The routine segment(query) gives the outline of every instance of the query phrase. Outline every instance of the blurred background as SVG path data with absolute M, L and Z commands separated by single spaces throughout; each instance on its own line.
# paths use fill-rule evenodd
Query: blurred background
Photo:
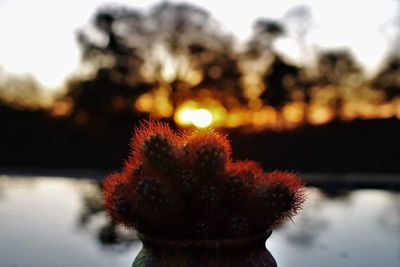
M 6 266 L 129 266 L 141 246 L 134 233 L 118 228 L 105 215 L 102 204 L 100 183 L 104 175 L 121 167 L 129 152 L 128 144 L 134 128 L 143 119 L 164 120 L 176 129 L 201 129 L 211 127 L 230 134 L 235 158 L 248 158 L 260 162 L 266 170 L 283 169 L 302 173 L 308 185 L 309 200 L 302 215 L 296 217 L 295 223 L 278 229 L 267 243 L 280 266 L 398 266 L 400 262 L 400 155 L 400 0 L 343 1 L 293 0 L 269 1 L 159 1 L 151 0 L 101 1 L 0 0 L 0 262 Z

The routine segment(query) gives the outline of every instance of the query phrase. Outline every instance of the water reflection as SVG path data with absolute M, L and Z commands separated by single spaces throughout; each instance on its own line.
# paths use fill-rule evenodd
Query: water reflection
M 0 202 L 3 196 L 4 198 L 5 189 L 6 187 L 5 183 L 5 179 L 0 179 Z
M 0 254 L 1 266 L 51 267 L 56 266 L 130 266 L 141 246 L 134 233 L 114 225 L 104 212 L 99 183 L 88 179 L 70 179 L 59 177 L 34 177 L 0 176 Z M 294 219 L 294 223 L 289 223 L 275 231 L 267 243 L 268 247 L 281 267 L 360 266 L 400 266 L 400 193 L 382 190 L 353 190 L 349 191 L 335 190 L 321 190 L 317 188 L 308 188 L 308 199 L 302 213 Z
M 389 204 L 386 206 L 382 208 L 378 215 L 377 222 L 378 226 L 379 226 L 386 231 L 392 234 L 397 235 L 399 240 L 400 240 L 400 194 L 392 194 L 386 196 L 388 199 Z M 400 256 L 400 248 L 399 250 L 399 258 Z
M 288 224 L 277 231 L 271 243 L 271 250 L 281 266 L 365 266 L 399 266 L 400 260 L 399 254 L 400 240 L 398 235 L 394 235 L 377 224 L 377 220 L 388 222 L 389 219 L 399 225 L 400 217 L 390 215 L 397 211 L 398 205 L 399 193 L 380 190 L 353 190 L 345 194 L 331 194 L 327 195 L 321 190 L 314 188 L 308 189 L 309 197 L 304 210 L 295 220 L 295 224 Z
M 325 189 L 308 188 L 308 200 L 302 214 L 296 221 L 294 230 L 286 233 L 286 238 L 292 245 L 302 247 L 304 248 L 318 245 L 315 241 L 320 233 L 326 231 L 329 226 L 330 222 L 329 218 L 324 213 L 324 208 L 331 202 L 345 206 L 349 205 L 351 193 L 349 190 L 336 188 Z M 289 225 L 284 225 L 282 231 L 285 232 L 285 228 Z M 325 246 L 320 244 L 321 248 Z
M 79 219 L 84 208 L 83 201 L 85 193 L 98 185 L 92 181 L 82 179 L 78 180 L 59 177 L 32 177 L 0 176 L 1 183 L 5 185 L 4 190 L 4 197 L 0 199 L 0 256 L 1 266 L 19 266 L 40 267 L 69 266 L 73 267 L 86 266 L 123 266 L 130 266 L 132 260 L 141 248 L 140 242 L 132 242 L 130 250 L 105 250 L 104 246 L 100 244 L 96 235 L 96 221 L 103 222 L 107 217 L 103 214 L 91 218 L 92 223 L 86 228 L 79 227 Z

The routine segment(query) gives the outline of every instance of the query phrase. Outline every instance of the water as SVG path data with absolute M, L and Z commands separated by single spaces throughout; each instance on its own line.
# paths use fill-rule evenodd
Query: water
M 97 266 L 130 267 L 134 258 L 141 248 L 141 244 L 134 233 L 112 225 L 102 209 L 101 196 L 97 182 L 89 179 L 77 179 L 58 177 L 21 177 L 14 175 L 1 175 L 0 180 L 0 262 L 2 267 L 77 267 Z M 307 188 L 308 199 L 302 213 L 291 222 L 276 230 L 267 242 L 267 246 L 277 261 L 279 267 L 328 267 L 335 266 L 362 267 L 374 266 L 395 267 L 400 266 L 400 193 L 386 190 L 356 190 L 337 192 L 325 192 L 316 188 Z

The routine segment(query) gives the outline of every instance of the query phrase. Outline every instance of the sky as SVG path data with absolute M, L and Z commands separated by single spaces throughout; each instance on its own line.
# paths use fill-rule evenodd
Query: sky
M 309 6 L 312 15 L 313 23 L 307 36 L 306 42 L 312 50 L 349 47 L 354 55 L 364 67 L 367 73 L 374 73 L 379 67 L 390 48 L 388 44 L 394 37 L 392 26 L 399 11 L 397 0 L 332 0 L 328 1 L 316 0 L 283 0 L 275 1 L 261 0 L 257 1 L 253 0 L 240 1 L 210 0 L 172 1 L 169 2 L 188 2 L 207 9 L 222 25 L 226 30 L 236 35 L 238 39 L 243 41 L 250 35 L 253 22 L 259 17 L 282 19 L 288 10 L 297 6 Z M 119 3 L 142 9 L 145 9 L 159 2 L 155 0 L 113 1 L 91 0 L 69 1 L 39 0 L 0 0 L 0 68 L 12 74 L 31 74 L 46 88 L 55 89 L 61 86 L 66 77 L 79 70 L 80 54 L 79 48 L 76 42 L 76 31 L 89 24 L 91 18 L 99 6 L 109 3 Z M 277 45 L 278 50 L 285 54 L 296 62 L 301 63 L 302 57 L 296 44 L 292 39 L 287 38 L 280 41 Z

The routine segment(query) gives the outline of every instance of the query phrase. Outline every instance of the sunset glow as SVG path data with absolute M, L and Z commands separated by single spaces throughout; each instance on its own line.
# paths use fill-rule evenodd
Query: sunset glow
M 192 123 L 196 126 L 202 128 L 204 128 L 210 126 L 213 118 L 211 113 L 208 110 L 204 109 L 198 109 L 192 113 Z
M 190 126 L 194 126 L 200 128 L 204 128 L 209 126 L 213 124 L 213 114 L 208 110 L 204 108 L 198 108 L 199 104 L 193 101 L 188 101 L 179 107 L 175 113 L 174 118 L 178 125 L 185 127 Z
M 396 99 L 390 103 L 382 105 L 363 104 L 355 105 L 355 104 L 344 106 L 342 110 L 338 113 L 332 108 L 328 106 L 320 104 L 308 105 L 301 101 L 289 103 L 284 106 L 281 112 L 270 106 L 261 104 L 257 109 L 250 109 L 244 106 L 226 110 L 217 100 L 213 100 L 214 106 L 192 100 L 185 101 L 177 107 L 174 113 L 174 119 L 178 126 L 183 127 L 193 127 L 202 128 L 212 126 L 212 127 L 233 128 L 247 127 L 248 130 L 255 131 L 266 129 L 288 129 L 299 126 L 305 123 L 316 125 L 328 123 L 337 117 L 342 120 L 349 121 L 360 118 L 363 119 L 378 119 L 394 117 L 400 118 L 400 100 Z

